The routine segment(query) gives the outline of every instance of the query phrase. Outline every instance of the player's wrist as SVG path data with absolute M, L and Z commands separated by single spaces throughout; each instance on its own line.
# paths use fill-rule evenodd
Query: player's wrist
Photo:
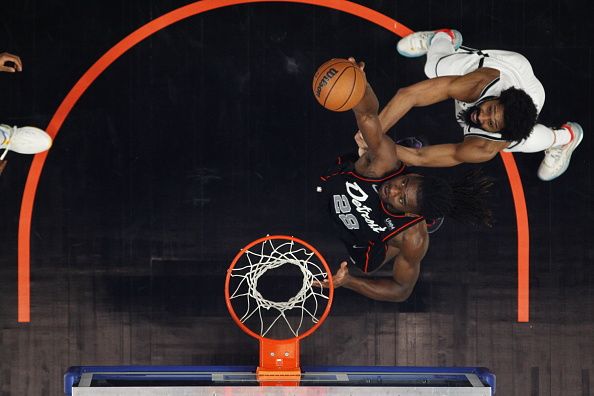
M 349 289 L 353 289 L 356 285 L 355 284 L 357 280 L 357 278 L 352 276 L 351 275 L 347 273 L 341 281 L 340 284 L 341 286 Z

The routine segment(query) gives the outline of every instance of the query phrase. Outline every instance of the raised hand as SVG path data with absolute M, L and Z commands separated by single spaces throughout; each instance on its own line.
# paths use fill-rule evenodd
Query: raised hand
M 22 63 L 20 57 L 6 52 L 2 52 L 4 53 L 0 53 L 0 71 L 13 73 L 18 71 L 22 71 Z
M 334 290 L 335 289 L 345 285 L 349 281 L 350 277 L 348 270 L 347 262 L 343 261 L 340 267 L 334 276 L 332 277 Z M 321 282 L 317 282 L 317 284 L 325 288 L 330 288 L 330 283 L 328 279 L 326 279 Z

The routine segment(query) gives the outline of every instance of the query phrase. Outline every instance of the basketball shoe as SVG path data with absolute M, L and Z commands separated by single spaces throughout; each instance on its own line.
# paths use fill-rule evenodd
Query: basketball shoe
M 549 181 L 555 179 L 566 171 L 569 165 L 572 153 L 582 141 L 583 137 L 583 129 L 577 122 L 568 122 L 561 127 L 570 131 L 572 135 L 572 140 L 567 144 L 550 148 L 545 151 L 545 156 L 539 167 L 537 175 L 542 181 Z
M 403 56 L 411 58 L 415 57 L 419 57 L 427 53 L 432 40 L 436 34 L 442 32 L 448 34 L 450 37 L 456 51 L 461 46 L 463 38 L 459 31 L 451 29 L 439 29 L 441 30 L 429 31 L 422 31 L 413 33 L 399 40 L 397 47 L 397 51 Z
M 36 154 L 48 150 L 52 144 L 52 138 L 44 131 L 37 128 L 28 126 L 24 127 L 11 127 L 4 124 L 0 124 L 0 150 L 3 151 L 0 159 L 3 159 L 9 150 L 22 154 Z

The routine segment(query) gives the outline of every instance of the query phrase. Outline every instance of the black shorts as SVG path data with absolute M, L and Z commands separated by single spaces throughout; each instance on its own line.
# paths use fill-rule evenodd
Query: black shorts
M 342 240 L 349 254 L 349 273 L 354 276 L 365 277 L 365 276 L 382 277 L 393 277 L 393 266 L 391 261 L 386 262 L 386 244 L 379 242 L 372 245 L 359 244 L 355 243 L 348 243 Z

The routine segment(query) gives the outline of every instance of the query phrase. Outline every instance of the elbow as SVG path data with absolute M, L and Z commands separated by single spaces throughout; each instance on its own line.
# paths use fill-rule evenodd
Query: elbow
M 400 303 L 405 301 L 409 298 L 412 293 L 413 288 L 406 288 L 408 289 L 400 290 L 396 291 L 387 301 L 391 302 Z
M 360 124 L 360 129 L 361 131 L 361 126 L 367 126 L 365 125 L 371 126 L 375 119 L 378 117 L 377 112 L 370 111 L 366 111 L 364 112 L 358 113 L 356 116 L 358 124 Z
M 419 99 L 418 92 L 413 86 L 403 87 L 398 89 L 395 95 L 391 101 L 398 101 L 399 103 L 403 103 L 407 106 L 411 108 L 413 107 L 417 107 L 419 103 Z
M 481 163 L 486 162 L 492 159 L 497 155 L 499 151 L 496 150 L 484 149 L 482 150 L 481 150 L 474 156 L 463 162 L 472 163 Z
M 410 157 L 411 162 L 407 165 L 416 166 L 426 166 L 427 164 L 426 156 L 423 155 L 423 153 L 422 148 L 416 148 L 411 150 L 412 154 Z
M 490 148 L 484 152 L 484 162 L 492 159 L 501 151 L 497 149 L 492 149 Z
M 398 158 L 408 166 L 426 166 L 426 157 L 423 155 L 422 148 L 410 148 L 396 145 L 397 154 Z
M 461 162 L 472 163 L 480 163 L 488 161 L 494 158 L 504 146 L 500 143 L 481 138 L 468 138 L 461 144 L 458 147 L 461 152 L 457 152 L 455 157 L 460 157 Z
M 402 87 L 397 90 L 395 97 L 401 98 L 405 97 L 410 96 L 411 92 L 411 88 L 409 87 Z

